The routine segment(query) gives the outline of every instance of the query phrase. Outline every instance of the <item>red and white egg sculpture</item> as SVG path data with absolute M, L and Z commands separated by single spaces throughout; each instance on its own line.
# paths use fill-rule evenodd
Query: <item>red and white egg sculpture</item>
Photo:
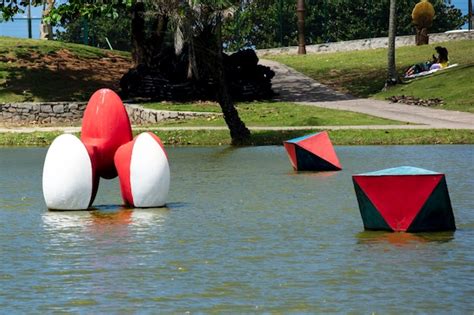
M 130 122 L 124 106 L 118 95 L 109 89 L 101 89 L 93 94 L 89 101 L 83 117 L 81 139 L 69 134 L 61 135 L 54 140 L 49 149 L 46 156 L 43 171 L 43 193 L 46 204 L 49 209 L 60 210 L 79 210 L 88 209 L 93 203 L 98 187 L 100 177 L 108 179 L 119 177 L 123 200 L 126 205 L 134 207 L 160 207 L 165 205 L 168 194 L 170 182 L 170 171 L 167 155 L 160 139 L 152 133 L 142 133 L 132 140 L 132 132 Z

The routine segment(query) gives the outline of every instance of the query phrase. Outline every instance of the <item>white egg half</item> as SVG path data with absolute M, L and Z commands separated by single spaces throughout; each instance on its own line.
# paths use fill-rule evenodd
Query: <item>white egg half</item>
M 130 181 L 132 194 L 135 207 L 160 207 L 165 205 L 169 190 L 170 182 L 170 172 L 168 160 L 164 150 L 151 134 L 147 133 L 141 133 L 136 139 L 133 147 L 130 165 Z
M 91 201 L 93 189 L 93 172 L 91 160 L 84 144 L 76 137 L 70 134 L 63 134 L 55 139 L 48 150 L 44 163 L 42 184 L 43 186 L 43 193 L 46 204 L 49 209 L 62 210 L 78 210 L 87 209 Z

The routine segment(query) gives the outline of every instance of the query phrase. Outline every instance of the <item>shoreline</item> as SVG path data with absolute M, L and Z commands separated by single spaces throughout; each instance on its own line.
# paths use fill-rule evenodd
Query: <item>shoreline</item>
M 346 129 L 328 130 L 330 138 L 334 145 L 409 145 L 464 144 L 474 144 L 474 130 L 456 129 L 387 129 Z M 230 145 L 231 141 L 228 129 L 209 129 L 187 130 L 180 129 L 168 130 L 153 130 L 153 128 L 134 130 L 134 135 L 150 130 L 161 138 L 165 146 L 209 146 Z M 6 147 L 49 146 L 56 137 L 65 132 L 62 131 L 37 131 L 26 133 L 0 132 L 0 147 Z M 250 146 L 281 145 L 286 140 L 328 129 L 311 127 L 306 129 L 288 130 L 253 130 L 251 140 L 245 145 Z M 69 132 L 79 137 L 80 132 Z

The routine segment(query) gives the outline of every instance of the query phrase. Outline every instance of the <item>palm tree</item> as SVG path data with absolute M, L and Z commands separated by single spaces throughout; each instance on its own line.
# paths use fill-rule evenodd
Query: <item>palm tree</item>
M 388 37 L 388 75 L 385 87 L 386 88 L 389 86 L 397 84 L 399 80 L 396 69 L 395 56 L 395 49 L 396 27 L 396 0 L 390 0 L 389 26 Z
M 197 79 L 202 76 L 202 72 L 206 73 L 212 81 L 217 82 L 217 98 L 223 114 L 226 123 L 229 129 L 233 144 L 243 144 L 247 142 L 250 137 L 250 132 L 243 122 L 240 118 L 232 100 L 225 75 L 223 56 L 222 29 L 222 25 L 231 12 L 231 7 L 239 2 L 237 1 L 221 0 L 190 0 L 185 1 L 169 0 L 160 0 L 165 3 L 168 10 L 167 14 L 171 20 L 171 24 L 174 28 L 175 40 L 175 49 L 179 53 L 185 43 L 187 45 L 188 53 L 188 79 Z M 156 7 L 164 8 L 163 3 L 157 4 L 161 1 L 151 1 Z

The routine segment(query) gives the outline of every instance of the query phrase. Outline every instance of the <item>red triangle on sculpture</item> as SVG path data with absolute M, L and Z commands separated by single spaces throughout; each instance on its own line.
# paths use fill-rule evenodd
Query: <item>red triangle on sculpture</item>
M 391 228 L 395 231 L 406 231 L 429 197 L 444 175 L 408 175 L 386 176 L 354 176 L 354 179 L 370 200 Z
M 306 150 L 314 154 L 330 163 L 338 168 L 342 169 L 342 167 L 337 156 L 333 146 L 331 142 L 327 132 L 325 131 L 317 134 L 311 137 L 309 137 L 297 143 L 297 145 Z
M 296 155 L 295 144 L 284 142 L 284 146 L 288 153 L 289 158 L 292 165 L 295 170 L 297 169 L 297 159 Z

